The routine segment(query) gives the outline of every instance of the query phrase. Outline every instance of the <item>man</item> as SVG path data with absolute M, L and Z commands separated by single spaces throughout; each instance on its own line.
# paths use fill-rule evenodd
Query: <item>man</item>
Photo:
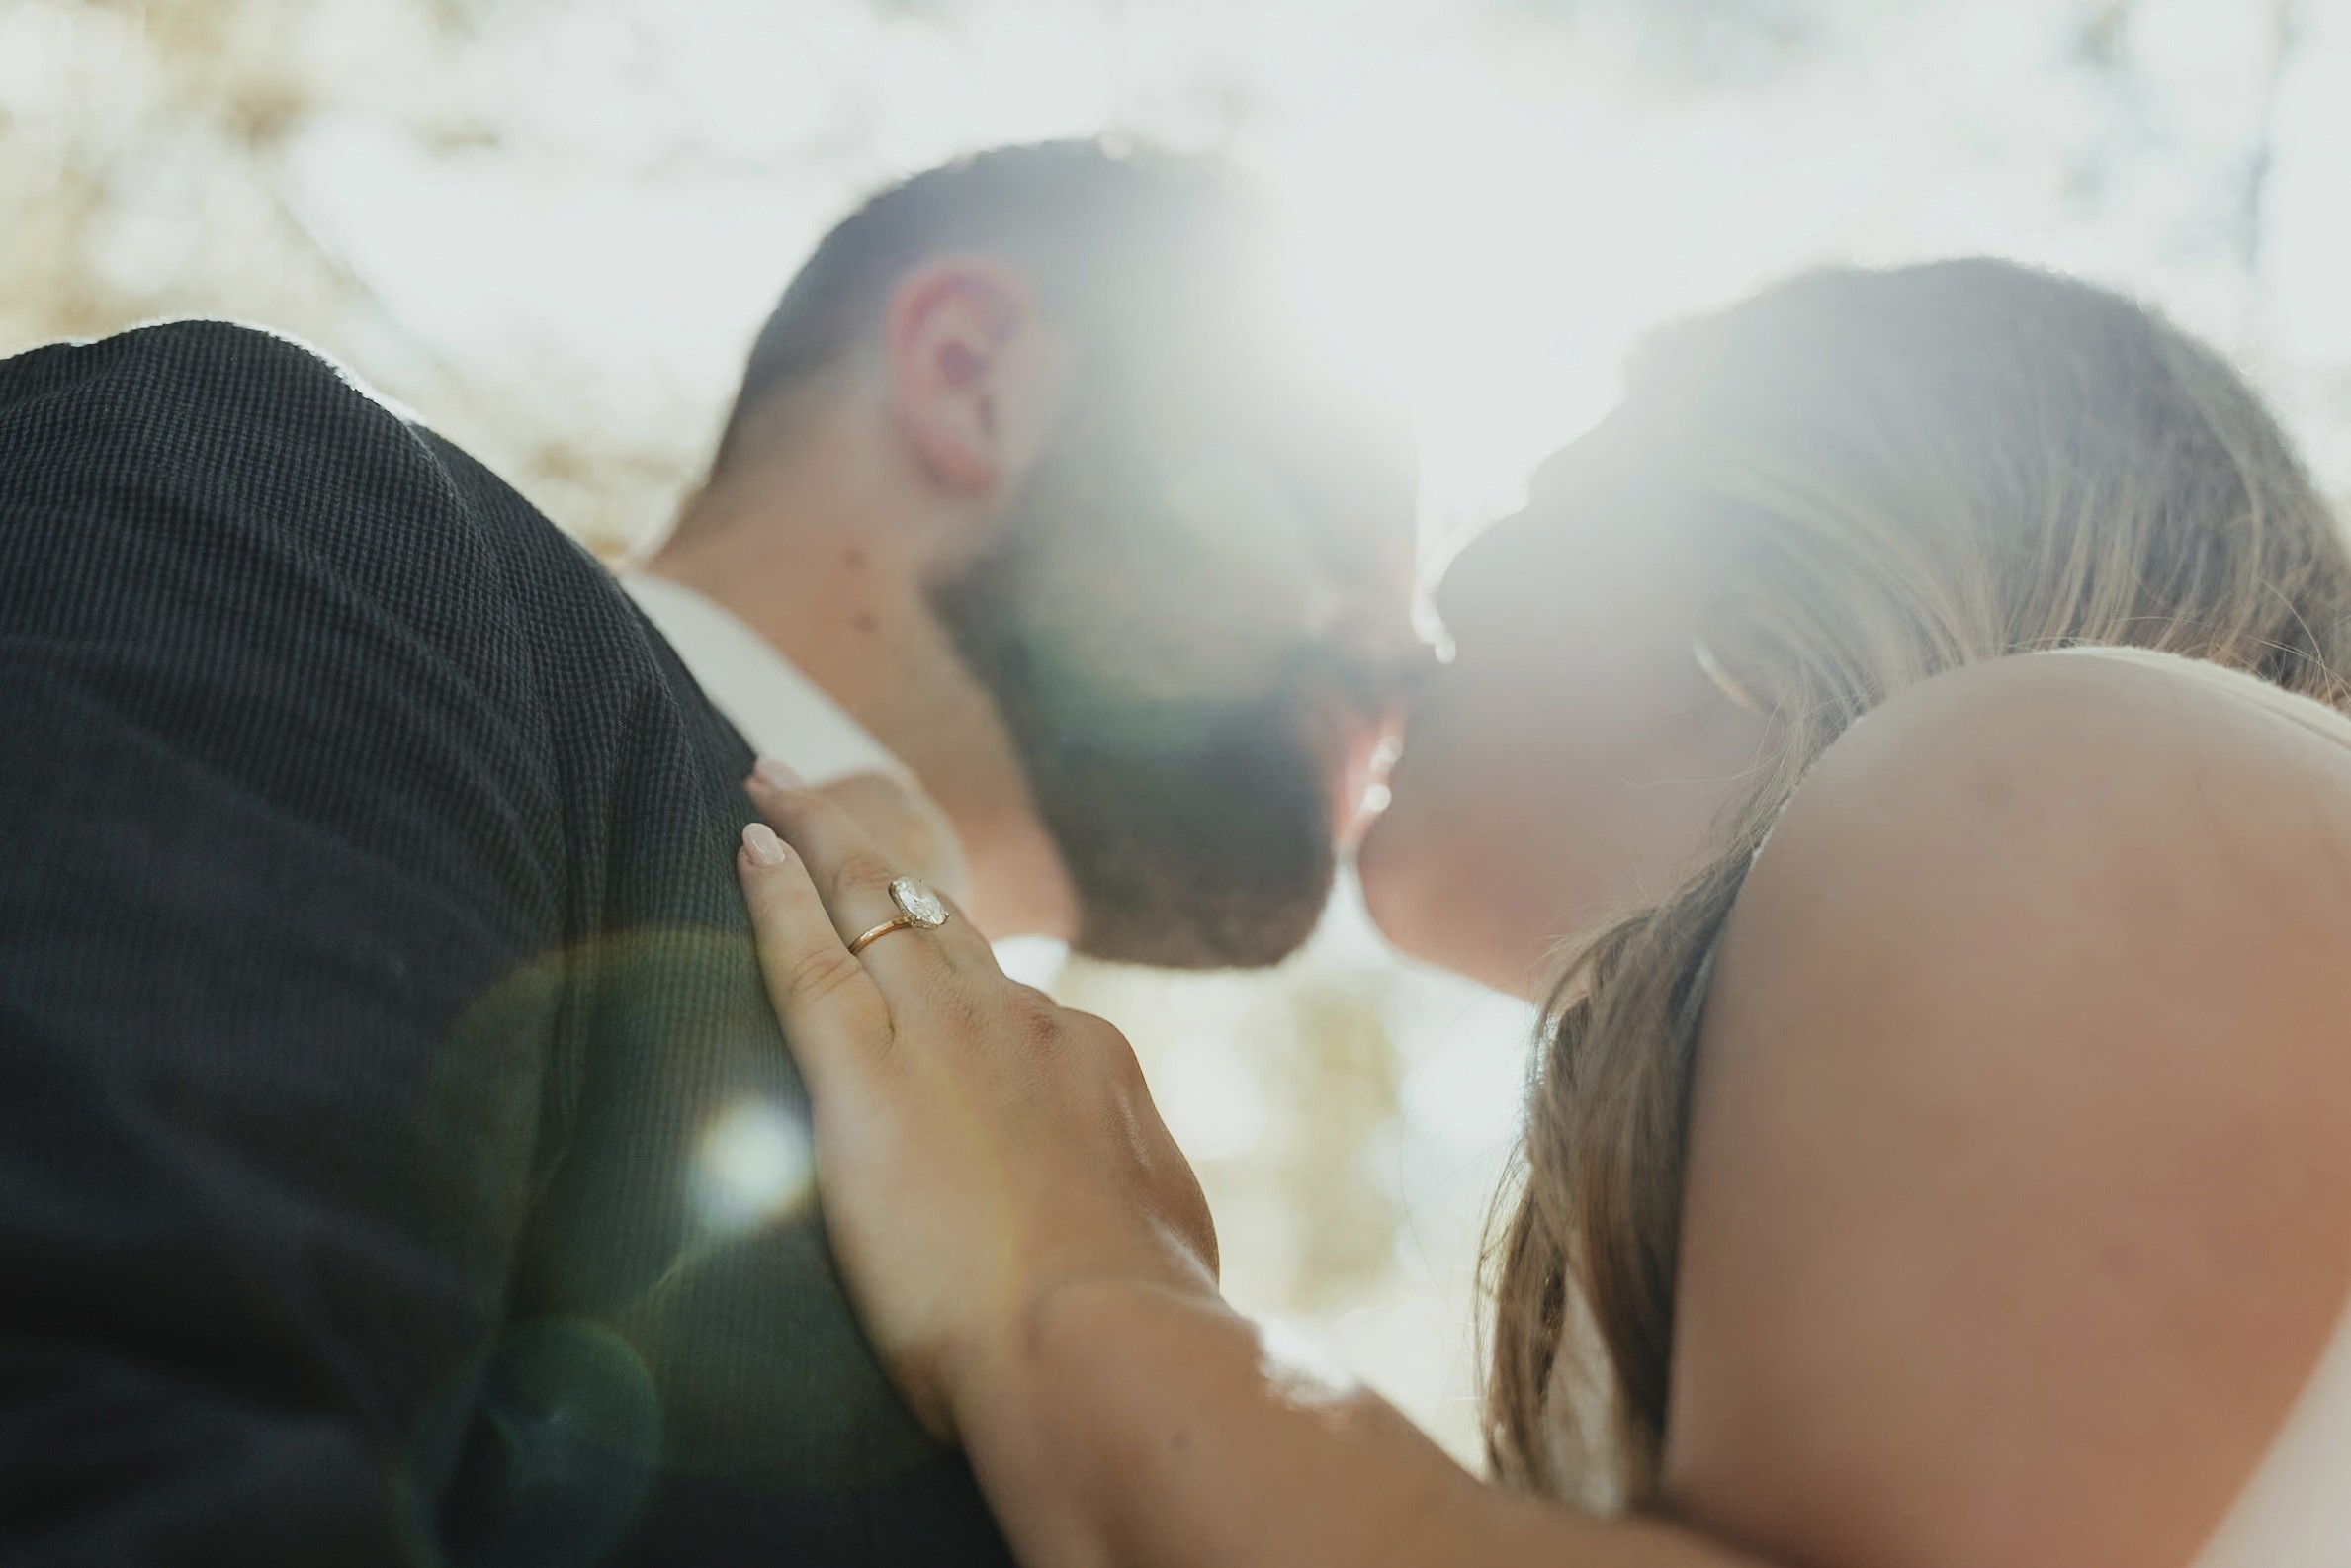
M 1412 552 L 1407 436 L 1336 383 L 1328 353 L 1265 307 L 1278 302 L 1257 216 L 1212 165 L 1108 156 L 1088 142 L 1003 150 L 919 176 L 875 198 L 827 237 L 760 335 L 707 482 L 632 590 L 719 707 L 754 742 L 816 779 L 875 769 L 921 785 L 939 811 L 893 824 L 947 867 L 969 856 L 968 913 L 991 935 L 1060 935 L 1102 957 L 1186 966 L 1270 963 L 1301 940 L 1328 894 L 1334 811 L 1352 816 L 1390 673 L 1423 655 L 1407 617 Z M 851 788 L 852 802 L 888 814 L 893 801 Z
M 805 1102 L 754 969 L 731 865 L 752 751 L 607 576 L 491 476 L 289 343 L 218 323 L 178 323 L 0 362 L 0 814 L 15 834 L 0 891 L 0 1555 L 72 1561 L 290 1563 L 996 1563 L 1003 1553 L 961 1462 L 925 1440 L 882 1381 L 834 1281 L 807 1184 Z M 1211 169 L 1070 144 L 989 154 L 887 192 L 827 241 L 764 333 L 709 482 L 639 591 L 762 742 L 827 769 L 911 769 L 917 805 L 866 793 L 914 859 L 968 862 L 972 918 L 993 934 L 1054 932 L 1103 954 L 1183 963 L 1264 962 L 1296 942 L 1320 903 L 1347 762 L 1370 733 L 1398 648 L 1407 504 L 1389 430 L 1321 396 L 1249 318 L 1254 220 Z M 794 726 L 760 705 L 785 688 L 838 712 Z

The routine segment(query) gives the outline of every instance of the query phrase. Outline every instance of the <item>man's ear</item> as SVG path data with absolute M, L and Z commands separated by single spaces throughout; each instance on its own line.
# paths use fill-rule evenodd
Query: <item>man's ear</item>
M 892 292 L 885 318 L 885 360 L 892 414 L 923 469 L 935 482 L 965 498 L 985 501 L 1021 477 L 1040 448 L 1059 399 L 1061 355 L 1025 279 L 1016 269 L 988 257 L 959 255 L 935 258 L 911 271 Z

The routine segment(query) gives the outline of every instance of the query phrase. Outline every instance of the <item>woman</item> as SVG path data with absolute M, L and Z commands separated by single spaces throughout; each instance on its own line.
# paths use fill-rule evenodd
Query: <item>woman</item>
M 2077 284 L 1983 262 L 1807 277 L 1661 338 L 1634 364 L 1620 410 L 1545 470 L 1529 506 L 1456 561 L 1439 598 L 1459 654 L 1413 720 L 1391 809 L 1362 853 L 1373 912 L 1407 948 L 1521 990 L 1562 944 L 1527 1120 L 1524 1181 L 1498 1250 L 1488 1403 L 1495 1489 L 1465 1475 L 1384 1405 L 1284 1363 L 1217 1295 L 1208 1216 L 1115 1031 L 1002 981 L 967 924 L 902 929 L 883 865 L 836 811 L 767 778 L 740 864 L 773 992 L 809 1075 L 832 1237 L 879 1349 L 934 1430 L 960 1439 L 1027 1564 L 1780 1564 L 1896 1568 L 2294 1563 L 2351 1542 L 2340 1477 L 2351 1394 L 2351 562 L 2276 426 L 2219 360 L 2129 304 Z M 1619 1517 L 1562 1506 L 1600 1492 L 1634 1505 Z

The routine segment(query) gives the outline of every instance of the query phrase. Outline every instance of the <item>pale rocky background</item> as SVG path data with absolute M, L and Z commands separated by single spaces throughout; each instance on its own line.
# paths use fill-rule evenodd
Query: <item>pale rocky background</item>
M 172 313 L 234 315 L 307 338 L 470 447 L 599 552 L 618 556 L 659 530 L 701 465 L 750 333 L 821 229 L 873 184 L 977 145 L 1100 130 L 1234 153 L 1285 198 L 1331 317 L 1405 380 L 1417 403 L 1432 543 L 1509 506 L 1533 462 L 1607 407 L 1620 351 L 1643 328 L 1811 263 L 1990 251 L 2070 268 L 2148 296 L 2236 355 L 2280 403 L 2331 486 L 2351 486 L 2351 0 L 0 0 L 0 353 Z M 1132 1033 L 1219 1212 L 1233 1296 L 1311 1332 L 1463 1453 L 1472 1443 L 1471 1273 L 1479 1228 L 1512 1136 L 1527 1019 L 1519 1005 L 1396 963 L 1344 897 L 1312 951 L 1274 976 L 1189 978 L 1073 969 L 1059 985 Z

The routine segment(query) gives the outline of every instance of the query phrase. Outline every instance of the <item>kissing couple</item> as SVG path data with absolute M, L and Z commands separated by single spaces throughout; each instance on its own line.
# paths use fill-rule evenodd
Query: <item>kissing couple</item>
M 1560 1568 L 2314 1568 L 2351 1559 L 2351 563 L 2339 525 L 2266 407 L 2220 357 L 2125 298 L 1996 260 L 1811 273 L 1654 335 L 1627 365 L 1618 408 L 1542 466 L 1525 506 L 1455 555 L 1433 590 L 1452 655 L 1439 666 L 1414 632 L 1413 457 L 1395 400 L 1268 294 L 1263 213 L 1216 163 L 1061 142 L 979 154 L 878 194 L 823 241 L 759 336 L 707 478 L 647 563 L 610 573 L 479 464 L 296 343 L 216 321 L 161 324 L 0 361 L 0 806 L 16 842 L 0 869 L 0 1529 L 10 1561 L 275 1564 L 1556 1565 Z M 1471 1475 L 1370 1393 L 1292 1362 L 1218 1295 L 1211 1217 L 1118 1032 L 1003 976 L 993 942 L 1033 933 L 1126 962 L 1267 965 L 1304 940 L 1344 853 L 1398 947 L 1540 1004 L 1518 1172 L 1498 1206 L 1484 1313 L 1486 1475 Z M 1391 805 L 1365 828 L 1373 756 L 1401 722 Z

